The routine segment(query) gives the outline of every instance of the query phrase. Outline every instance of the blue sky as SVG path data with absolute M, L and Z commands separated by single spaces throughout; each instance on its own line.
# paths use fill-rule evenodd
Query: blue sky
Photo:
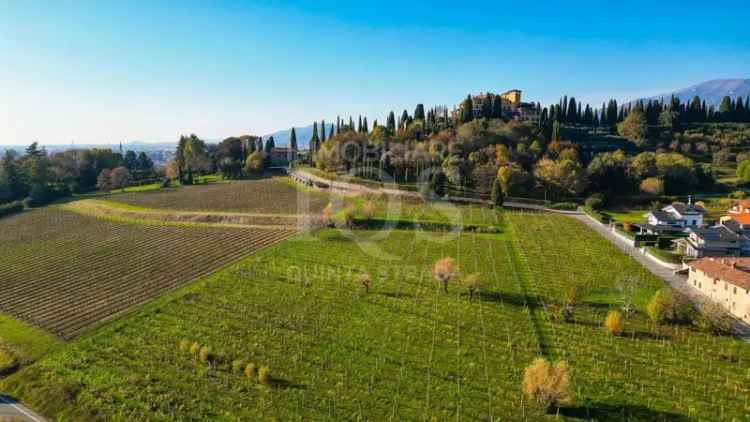
M 7 1 L 0 3 L 0 144 L 114 142 L 138 140 L 173 141 L 182 133 L 194 132 L 210 140 L 243 133 L 261 134 L 342 114 L 364 115 L 382 120 L 390 109 L 413 111 L 416 103 L 453 105 L 470 92 L 523 89 L 525 99 L 550 103 L 566 93 L 597 105 L 610 96 L 624 100 L 663 92 L 715 78 L 750 77 L 750 9 L 744 1 L 535 1 L 427 1 L 336 2 L 332 1 L 255 2 L 89 1 Z

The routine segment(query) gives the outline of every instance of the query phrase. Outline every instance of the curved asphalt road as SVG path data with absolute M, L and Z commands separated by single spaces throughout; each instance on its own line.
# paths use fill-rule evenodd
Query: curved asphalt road
M 14 421 L 45 422 L 46 420 L 42 417 L 14 400 L 6 396 L 0 395 L 0 421 Z

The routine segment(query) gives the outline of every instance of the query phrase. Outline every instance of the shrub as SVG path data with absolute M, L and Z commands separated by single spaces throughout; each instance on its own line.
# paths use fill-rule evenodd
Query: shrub
M 586 208 L 597 211 L 602 209 L 604 205 L 604 196 L 600 193 L 595 193 L 586 199 L 584 204 Z
M 605 327 L 608 334 L 612 335 L 617 336 L 621 334 L 623 330 L 623 326 L 622 315 L 619 311 L 613 310 L 609 312 L 605 321 Z
M 369 292 L 371 286 L 372 280 L 371 276 L 368 274 L 359 274 L 355 279 L 356 282 L 364 287 L 366 293 L 370 293 Z
M 180 351 L 187 352 L 190 350 L 190 345 L 191 347 L 189 340 L 186 340 L 184 339 L 180 341 L 178 347 Z
M 200 349 L 199 354 L 199 358 L 202 363 L 207 363 L 211 361 L 212 357 L 211 350 L 208 346 L 205 346 Z
M 528 401 L 546 413 L 552 409 L 570 401 L 572 388 L 571 389 L 570 370 L 566 361 L 558 361 L 555 365 L 551 365 L 546 359 L 538 358 L 524 370 L 523 387 L 524 394 Z
M 270 376 L 269 369 L 266 367 L 261 367 L 258 371 L 258 382 L 261 384 L 266 385 L 270 384 Z
M 741 190 L 737 190 L 729 194 L 728 198 L 733 199 L 741 200 L 747 198 L 747 194 L 746 192 Z
M 244 374 L 246 378 L 250 379 L 254 379 L 256 376 L 257 368 L 256 370 L 256 365 L 253 363 L 248 363 L 245 368 L 244 370 Z
M 570 211 L 574 211 L 577 210 L 578 206 L 576 203 L 570 202 L 563 202 L 559 203 L 555 203 L 548 207 L 551 209 L 558 210 Z
M 190 347 L 189 351 L 194 355 L 198 355 L 201 349 L 201 345 L 199 343 L 195 342 L 190 346 Z
M 443 284 L 444 291 L 447 293 L 448 291 L 448 283 L 451 279 L 457 275 L 456 263 L 454 259 L 449 257 L 445 257 L 435 262 L 433 269 L 433 274 L 436 279 Z
M 371 220 L 374 216 L 376 211 L 376 206 L 374 202 L 372 201 L 367 201 L 364 205 L 362 209 L 362 214 L 363 218 L 367 221 Z
M 14 214 L 20 212 L 24 210 L 24 204 L 19 201 L 15 201 L 4 205 L 0 205 L 0 218 Z
M 727 314 L 723 307 L 719 304 L 714 302 L 708 302 L 701 306 L 701 313 L 697 319 L 696 326 L 703 331 L 715 335 L 722 335 L 731 334 L 733 331 L 733 324 L 731 319 Z
M 475 292 L 481 291 L 484 287 L 484 283 L 482 279 L 480 273 L 473 273 L 464 277 L 462 284 L 469 292 L 470 298 L 473 299 Z

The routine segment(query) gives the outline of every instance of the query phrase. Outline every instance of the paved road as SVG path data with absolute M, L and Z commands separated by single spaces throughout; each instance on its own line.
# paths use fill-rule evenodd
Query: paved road
M 605 226 L 593 220 L 585 214 L 580 213 L 578 214 L 570 214 L 569 216 L 578 220 L 597 232 L 614 244 L 625 253 L 630 256 L 655 275 L 666 281 L 671 287 L 687 296 L 695 303 L 700 304 L 708 299 L 686 283 L 687 278 L 683 276 L 676 274 L 670 269 L 656 263 L 642 253 L 636 248 L 614 234 Z M 735 319 L 735 329 L 739 337 L 750 344 L 750 325 Z
M 0 395 L 0 421 L 13 421 L 44 422 L 45 419 L 9 397 Z

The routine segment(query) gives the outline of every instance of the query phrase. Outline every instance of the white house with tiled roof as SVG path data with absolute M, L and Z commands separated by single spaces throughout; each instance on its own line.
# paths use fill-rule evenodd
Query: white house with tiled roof
M 689 268 L 687 284 L 708 298 L 724 307 L 727 311 L 737 318 L 750 323 L 750 258 L 730 257 L 723 258 L 702 258 L 687 263 Z

